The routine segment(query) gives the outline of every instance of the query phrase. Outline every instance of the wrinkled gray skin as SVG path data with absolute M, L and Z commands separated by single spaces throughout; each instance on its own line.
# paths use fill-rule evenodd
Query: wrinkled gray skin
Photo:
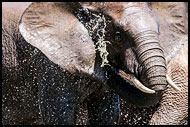
M 172 78 L 175 83 L 181 88 L 181 92 L 177 92 L 170 87 L 167 90 L 163 95 L 161 102 L 160 100 L 160 105 L 157 110 L 152 117 L 149 123 L 149 124 L 154 125 L 170 125 L 174 124 L 175 125 L 180 124 L 184 124 L 185 120 L 187 120 L 188 116 L 188 41 L 186 36 L 186 39 L 184 43 L 184 45 L 176 56 L 170 60 L 169 64 L 167 65 L 168 73 Z
M 157 110 L 152 117 L 149 124 L 163 125 L 182 124 L 187 124 L 188 114 L 188 19 L 187 12 L 188 12 L 184 3 L 173 3 L 171 2 L 167 3 L 163 3 L 159 2 L 157 3 L 152 3 L 151 2 L 150 7 L 154 13 L 158 18 L 160 22 L 160 41 L 164 41 L 168 43 L 162 43 L 162 47 L 163 45 L 166 56 L 167 64 L 167 71 L 168 75 L 170 75 L 172 79 L 176 84 L 177 86 L 181 88 L 181 92 L 177 92 L 173 89 L 170 86 L 167 90 L 163 95 L 163 97 Z M 159 15 L 162 14 L 164 15 Z
M 115 5 L 119 9 L 123 4 L 127 10 L 125 15 L 136 12 L 134 16 L 128 17 L 124 16 L 119 19 L 116 12 L 115 12 L 110 14 L 118 26 L 118 23 L 122 37 L 123 46 L 118 42 L 114 42 L 112 36 L 110 39 L 112 45 L 108 47 L 109 57 L 111 66 L 121 69 L 129 73 L 134 73 L 143 83 L 156 91 L 156 93 L 151 95 L 147 94 L 125 85 L 127 83 L 122 83 L 120 87 L 128 87 L 126 88 L 119 88 L 117 81 L 119 77 L 111 76 L 107 82 L 112 87 L 123 97 L 125 97 L 130 102 L 139 106 L 149 106 L 155 104 L 160 100 L 161 96 L 167 85 L 166 80 L 166 64 L 163 52 L 158 39 L 158 26 L 155 19 L 151 14 L 145 3 L 120 3 Z M 96 55 L 94 43 L 89 36 L 88 32 L 73 14 L 78 5 L 73 3 L 32 3 L 26 10 L 22 16 L 19 27 L 21 33 L 27 42 L 40 49 L 50 60 L 72 73 L 83 73 L 104 83 L 106 79 L 106 74 L 104 74 L 105 69 L 100 67 Z M 140 16 L 141 16 L 142 20 L 133 20 Z M 133 6 L 137 6 L 137 9 L 133 9 Z M 119 10 L 122 16 L 123 10 Z M 70 25 L 70 21 L 72 21 L 73 25 Z M 114 72 L 108 72 L 109 75 Z M 125 37 L 127 33 L 129 37 Z M 133 56 L 132 59 L 128 56 Z M 74 9 L 70 6 L 76 7 Z M 75 38 L 73 37 L 78 37 L 81 39 Z M 114 17 L 116 13 L 116 18 Z M 130 42 L 132 43 L 125 43 Z
M 40 66 L 38 65 L 40 67 L 46 66 L 46 67 L 49 66 L 47 64 L 42 64 L 42 66 L 41 65 Z M 52 76 L 52 79 L 54 76 L 60 76 L 60 73 L 54 75 L 54 76 Z M 55 123 L 54 124 L 56 124 L 57 123 L 57 120 L 56 119 L 55 120 L 53 120 Z M 55 70 L 51 69 L 53 71 L 54 74 L 55 72 L 57 73 Z M 53 114 L 55 111 L 49 111 L 50 113 L 52 112 Z M 44 77 L 44 74 L 42 74 L 42 77 Z M 71 114 L 68 114 L 70 116 L 72 115 L 72 113 Z M 64 91 L 60 91 L 60 92 L 64 92 Z M 50 124 L 52 124 L 49 120 Z M 44 83 L 46 84 L 45 82 L 47 82 L 45 81 Z M 52 84 L 54 81 L 52 81 Z M 42 103 L 45 103 L 42 101 Z M 71 122 L 74 122 L 71 120 Z M 71 69 L 71 71 L 73 70 Z M 39 64 L 40 64 L 40 61 Z M 48 80 L 51 81 L 51 80 Z M 51 114 L 48 114 L 51 115 Z M 156 118 L 156 117 L 153 117 Z M 64 82 L 64 80 L 63 81 Z M 52 87 L 52 88 L 54 88 Z M 54 94 L 55 95 L 55 93 Z M 53 107 L 52 108 L 53 109 Z M 171 123 L 173 123 L 171 122 Z M 41 54 L 42 55 L 42 54 Z M 47 59 L 47 58 L 46 59 Z M 37 61 L 36 61 L 37 62 Z M 51 64 L 50 64 L 51 65 Z M 40 69 L 40 68 L 39 68 Z M 55 68 L 54 68 L 55 69 Z M 49 76 L 50 76 L 50 75 Z M 51 78 L 51 77 L 50 77 Z M 59 79 L 59 78 L 58 79 Z M 64 78 L 63 79 L 64 79 Z M 68 83 L 68 82 L 67 82 Z M 51 83 L 50 84 L 51 84 Z M 64 84 L 64 83 L 63 83 Z M 68 86 L 69 87 L 69 86 Z M 44 87 L 45 88 L 45 87 Z M 56 88 L 56 87 L 55 87 Z M 59 87 L 58 87 L 59 88 Z M 85 90 L 86 91 L 86 90 Z M 43 91 L 42 92 L 43 92 Z M 57 94 L 58 95 L 58 94 Z M 53 99 L 53 98 L 52 99 Z M 93 107 L 93 106 L 92 106 Z M 108 110 L 109 111 L 109 110 Z M 156 116 L 156 115 L 155 116 Z

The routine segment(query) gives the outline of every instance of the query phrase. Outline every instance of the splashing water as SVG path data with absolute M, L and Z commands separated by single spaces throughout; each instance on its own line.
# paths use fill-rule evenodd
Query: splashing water
M 95 46 L 96 44 L 96 49 L 99 53 L 100 54 L 100 58 L 102 59 L 101 67 L 104 67 L 104 65 L 109 65 L 109 61 L 108 61 L 107 57 L 109 54 L 107 51 L 107 44 L 111 44 L 110 42 L 105 40 L 105 36 L 107 23 L 105 16 L 100 13 L 96 14 L 95 13 L 91 13 L 88 9 L 83 9 L 79 10 L 82 11 L 87 15 L 89 19 L 88 20 L 90 21 L 85 22 L 84 20 L 84 16 L 82 13 L 82 17 L 80 13 L 77 14 L 77 17 L 81 23 L 85 24 L 84 25 L 88 30 L 90 37 L 94 40 L 96 40 Z

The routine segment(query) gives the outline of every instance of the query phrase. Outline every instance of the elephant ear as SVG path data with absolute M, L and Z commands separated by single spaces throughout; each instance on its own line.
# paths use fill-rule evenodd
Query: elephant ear
M 151 2 L 150 4 L 149 2 L 149 7 L 153 12 L 159 21 L 160 26 L 159 28 L 160 34 L 159 38 L 160 40 L 160 44 L 163 48 L 166 58 L 167 63 L 169 62 L 171 58 L 175 57 L 178 52 L 178 50 L 179 52 L 182 46 L 183 48 L 184 42 L 188 39 L 186 35 L 188 34 L 188 25 L 187 8 L 184 2 Z
M 65 2 L 52 2 L 48 3 L 48 2 L 37 2 L 31 4 L 25 11 L 22 16 L 19 23 L 19 29 L 22 35 L 28 43 L 29 43 L 40 50 L 53 62 L 57 64 L 61 67 L 71 72 L 77 72 L 81 71 L 85 73 L 92 74 L 94 68 L 95 56 L 95 47 L 93 42 L 89 36 L 88 32 L 84 26 L 80 23 L 73 13 L 74 12 L 73 8 L 75 8 L 71 3 Z

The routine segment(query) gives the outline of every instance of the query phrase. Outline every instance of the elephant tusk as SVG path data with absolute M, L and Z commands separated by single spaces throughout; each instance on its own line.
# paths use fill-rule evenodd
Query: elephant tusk
M 155 91 L 148 88 L 141 83 L 134 75 L 130 74 L 126 74 L 124 71 L 120 70 L 119 69 L 119 73 L 121 77 L 128 81 L 132 84 L 137 88 L 143 92 L 146 93 L 151 94 L 155 93 Z
M 181 89 L 178 87 L 177 86 L 172 80 L 170 76 L 168 75 L 166 75 L 167 80 L 169 85 L 171 85 L 171 87 L 175 89 L 177 91 L 181 92 Z

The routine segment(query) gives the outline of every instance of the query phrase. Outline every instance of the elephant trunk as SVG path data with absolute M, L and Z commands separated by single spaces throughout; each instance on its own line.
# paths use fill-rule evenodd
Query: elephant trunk
M 167 82 L 166 81 L 166 64 L 164 56 L 162 49 L 159 44 L 158 38 L 158 34 L 156 32 L 149 30 L 147 31 L 143 31 L 143 32 L 138 34 L 135 38 L 136 51 L 137 57 L 139 63 L 139 67 L 142 67 L 140 77 L 144 84 L 144 85 L 156 91 L 162 91 L 166 89 Z M 148 83 L 148 86 L 147 85 Z
M 135 5 L 126 8 L 125 13 L 125 21 L 124 30 L 125 30 L 130 34 L 134 41 L 136 52 L 137 58 L 139 65 L 139 67 L 142 67 L 141 74 L 140 73 L 142 82 L 143 81 L 144 85 L 155 90 L 156 91 L 162 91 L 166 89 L 167 82 L 166 79 L 166 62 L 165 60 L 163 51 L 159 43 L 158 34 L 158 25 L 155 18 L 153 16 L 151 12 L 145 3 L 134 3 Z
M 149 105 L 157 103 L 161 97 L 161 96 L 167 85 L 166 74 L 166 62 L 165 60 L 163 51 L 159 43 L 158 34 L 158 25 L 155 18 L 154 17 L 146 4 L 142 3 L 133 3 L 131 4 L 126 4 L 125 8 L 123 11 L 123 15 L 117 23 L 117 19 L 115 23 L 120 25 L 126 32 L 130 37 L 131 35 L 133 42 L 134 40 L 135 50 L 136 56 L 138 61 L 140 70 L 138 75 L 139 75 L 140 79 L 145 86 L 156 91 L 156 94 L 151 97 L 150 95 L 151 100 L 152 99 L 149 104 Z

